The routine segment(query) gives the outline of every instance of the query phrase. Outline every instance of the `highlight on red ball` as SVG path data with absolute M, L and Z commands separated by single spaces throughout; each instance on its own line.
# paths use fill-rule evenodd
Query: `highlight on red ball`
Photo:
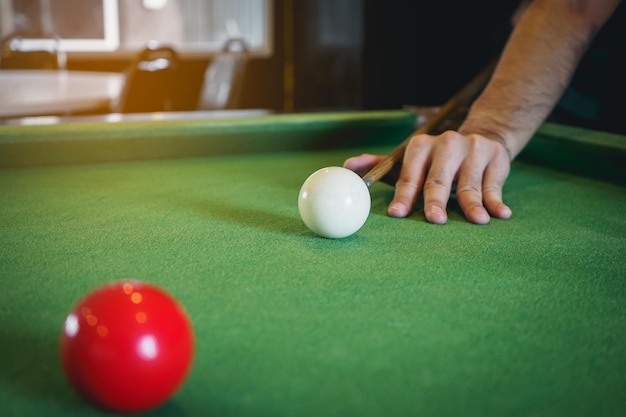
M 159 287 L 141 281 L 128 279 L 101 286 L 88 294 L 67 314 L 60 338 L 60 349 L 62 368 L 70 384 L 77 393 L 92 404 L 103 409 L 116 412 L 142 412 L 158 407 L 170 399 L 183 384 L 191 368 L 194 354 L 194 336 L 191 322 L 185 310 L 175 298 Z

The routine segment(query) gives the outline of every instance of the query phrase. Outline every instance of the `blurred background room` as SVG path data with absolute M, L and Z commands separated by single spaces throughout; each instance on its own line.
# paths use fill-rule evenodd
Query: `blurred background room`
M 402 0 L 70 0 L 0 0 L 0 34 L 2 38 L 2 56 L 0 62 L 0 117 L 5 119 L 28 116 L 75 116 L 156 112 L 182 112 L 240 110 L 256 110 L 270 112 L 294 112 L 389 109 L 411 106 L 438 106 L 451 96 L 498 54 L 511 28 L 511 16 L 518 2 L 513 0 L 487 2 Z M 63 97 L 54 97 L 63 88 Z

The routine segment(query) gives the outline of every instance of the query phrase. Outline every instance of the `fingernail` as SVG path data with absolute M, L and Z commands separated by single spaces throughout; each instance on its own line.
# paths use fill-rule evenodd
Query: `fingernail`
M 507 219 L 511 217 L 512 215 L 512 211 L 509 207 L 504 204 L 502 204 L 501 207 L 500 217 L 504 219 Z
M 394 202 L 389 205 L 388 210 L 388 214 L 394 217 L 404 217 L 406 214 L 406 206 L 403 204 L 398 202 Z
M 424 210 L 426 217 L 431 223 L 440 224 L 445 224 L 447 221 L 447 217 L 445 211 L 438 206 L 431 206 Z
M 490 222 L 491 218 L 488 212 L 482 207 L 474 207 L 471 212 L 469 216 L 468 216 L 470 221 L 477 224 L 486 224 Z

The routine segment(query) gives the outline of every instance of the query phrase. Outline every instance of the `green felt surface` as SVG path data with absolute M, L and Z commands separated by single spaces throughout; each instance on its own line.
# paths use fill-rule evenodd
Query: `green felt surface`
M 515 217 L 481 226 L 467 224 L 452 202 L 449 224 L 440 226 L 425 223 L 419 208 L 407 219 L 391 219 L 384 214 L 393 188 L 377 183 L 372 189 L 372 215 L 356 236 L 341 240 L 322 239 L 311 234 L 299 220 L 296 195 L 305 177 L 321 166 L 337 165 L 354 153 L 390 150 L 369 147 L 301 152 L 291 150 L 260 155 L 226 155 L 184 159 L 0 170 L 0 403 L 5 416 L 76 415 L 107 415 L 82 402 L 65 383 L 58 360 L 58 339 L 65 314 L 89 289 L 114 279 L 131 276 L 160 285 L 177 297 L 191 315 L 197 339 L 195 363 L 187 382 L 170 402 L 148 414 L 158 416 L 462 416 L 621 416 L 626 406 L 626 190 L 622 184 L 589 178 L 522 161 L 514 163 L 504 196 Z

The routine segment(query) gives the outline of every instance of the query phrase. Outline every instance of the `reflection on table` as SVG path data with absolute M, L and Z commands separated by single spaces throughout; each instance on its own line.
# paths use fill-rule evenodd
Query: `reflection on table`
M 108 111 L 120 96 L 124 83 L 124 74 L 114 73 L 75 71 L 26 70 L 0 70 L 0 118 L 27 116 L 54 115 L 67 115 L 77 113 L 101 110 Z

